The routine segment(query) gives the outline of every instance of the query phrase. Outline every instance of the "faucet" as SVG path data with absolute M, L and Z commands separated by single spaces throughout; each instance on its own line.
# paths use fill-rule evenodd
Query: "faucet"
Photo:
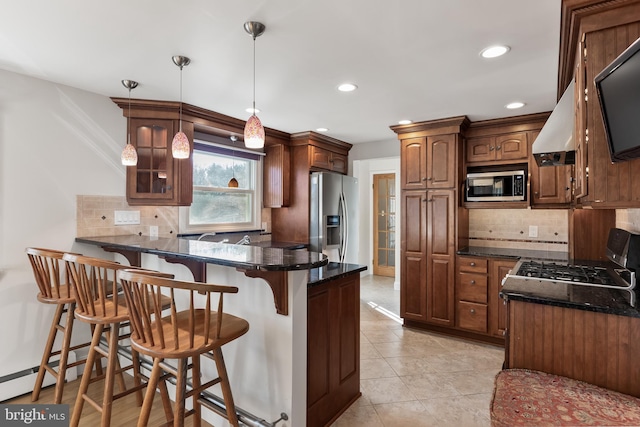
M 248 245 L 251 241 L 250 237 L 249 235 L 245 235 L 241 240 L 236 243 L 238 245 Z
M 196 239 L 199 241 L 208 236 L 214 236 L 217 234 L 214 232 L 207 232 L 202 234 Z

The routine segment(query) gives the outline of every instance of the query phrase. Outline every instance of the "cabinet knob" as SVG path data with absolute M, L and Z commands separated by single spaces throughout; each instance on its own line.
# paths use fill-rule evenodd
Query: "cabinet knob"
M 422 179 L 423 182 L 427 180 L 426 176 L 425 178 L 424 176 Z
M 490 146 L 489 149 L 491 151 L 492 151 L 496 148 L 494 146 Z
M 534 195 L 537 196 L 538 196 L 538 192 L 534 192 Z
M 470 313 L 473 314 L 475 314 L 475 309 L 470 309 Z
M 501 148 L 501 147 L 499 144 L 496 148 L 496 150 L 500 150 Z
M 427 180 L 430 181 L 432 180 L 432 177 L 428 177 Z
M 470 266 L 474 267 L 476 264 L 475 262 L 470 262 Z
M 470 283 L 472 285 L 473 285 L 477 282 L 475 280 L 471 280 Z
M 566 187 L 565 190 L 568 191 L 570 190 L 570 187 Z

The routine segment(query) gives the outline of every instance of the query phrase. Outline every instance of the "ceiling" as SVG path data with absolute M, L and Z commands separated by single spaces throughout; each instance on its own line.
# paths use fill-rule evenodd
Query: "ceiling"
M 241 119 L 247 119 L 252 100 L 253 40 L 243 29 L 244 21 L 260 21 L 266 25 L 266 32 L 256 40 L 256 106 L 264 126 L 291 133 L 328 128 L 327 135 L 351 143 L 395 140 L 396 135 L 388 128 L 404 118 L 419 121 L 466 115 L 473 121 L 548 111 L 555 106 L 559 44 L 560 0 L 346 0 L 118 0 L 98 1 L 76 0 L 0 0 L 0 68 L 108 96 L 127 97 L 121 79 L 133 79 L 141 84 L 131 92 L 133 98 L 179 101 L 180 74 L 170 57 L 183 54 L 193 60 L 183 71 L 183 102 Z M 491 60 L 482 58 L 478 52 L 492 44 L 506 44 L 512 48 L 507 55 Z M 352 93 L 339 92 L 336 85 L 349 81 L 359 87 Z M 508 110 L 503 107 L 516 99 L 527 104 L 520 110 Z

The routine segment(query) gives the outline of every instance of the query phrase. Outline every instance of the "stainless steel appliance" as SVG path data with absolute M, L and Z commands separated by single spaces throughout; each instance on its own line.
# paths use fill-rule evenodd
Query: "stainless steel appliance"
M 315 172 L 311 174 L 310 227 L 310 251 L 325 253 L 330 261 L 345 263 L 358 263 L 358 235 L 357 212 L 359 197 L 357 178 L 327 172 Z
M 511 272 L 506 275 L 504 281 L 510 277 L 519 279 L 532 280 L 616 289 L 623 290 L 631 306 L 636 306 L 636 272 L 640 267 L 640 236 L 617 228 L 610 229 L 606 252 L 607 256 L 611 263 L 603 262 L 562 263 L 556 262 L 546 262 L 524 259 L 519 261 Z
M 466 201 L 521 201 L 525 200 L 526 186 L 526 172 L 523 170 L 510 170 L 508 171 L 495 171 L 487 172 L 467 173 L 466 180 L 466 191 L 465 193 Z

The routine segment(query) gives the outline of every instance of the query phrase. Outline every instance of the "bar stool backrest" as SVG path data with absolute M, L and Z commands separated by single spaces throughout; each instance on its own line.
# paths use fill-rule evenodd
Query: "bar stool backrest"
M 113 261 L 67 253 L 63 257 L 76 297 L 76 317 L 86 322 L 107 324 L 127 321 L 129 316 L 122 295 L 118 290 L 116 272 L 121 269 L 130 268 Z
M 232 337 L 224 334 L 227 323 L 223 322 L 223 293 L 238 293 L 238 287 L 175 280 L 147 275 L 142 272 L 131 270 L 122 270 L 117 273 L 121 282 L 129 311 L 132 330 L 132 341 L 143 347 L 137 349 L 154 357 L 178 358 L 201 353 L 207 349 L 217 347 L 242 335 L 234 332 Z M 176 294 L 180 292 L 187 292 L 188 307 L 181 310 L 176 306 Z M 163 294 L 170 298 L 170 313 L 162 318 L 160 299 Z M 212 294 L 219 294 L 216 311 L 211 310 L 215 299 Z
M 63 256 L 65 252 L 56 250 L 28 247 L 26 251 L 33 270 L 35 279 L 40 291 L 39 299 L 45 302 L 54 303 L 58 303 L 61 298 L 67 300 L 75 298 L 69 284 L 68 275 L 65 270 L 63 260 Z

